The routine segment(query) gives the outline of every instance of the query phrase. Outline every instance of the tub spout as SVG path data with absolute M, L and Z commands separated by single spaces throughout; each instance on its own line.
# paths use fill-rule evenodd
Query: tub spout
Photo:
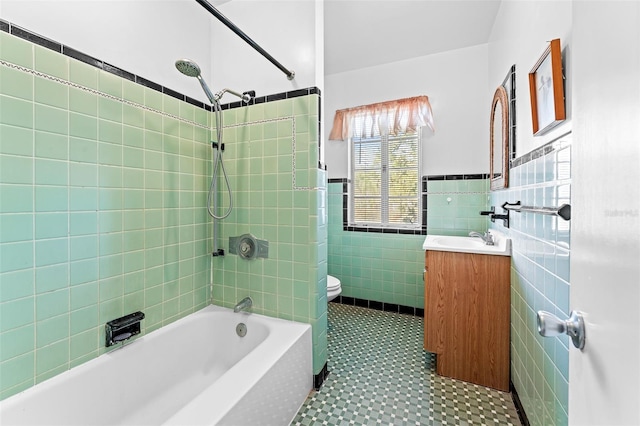
M 245 311 L 251 308 L 253 303 L 251 298 L 250 297 L 246 297 L 239 302 L 238 302 L 234 308 L 234 312 L 236 313 L 241 311 Z

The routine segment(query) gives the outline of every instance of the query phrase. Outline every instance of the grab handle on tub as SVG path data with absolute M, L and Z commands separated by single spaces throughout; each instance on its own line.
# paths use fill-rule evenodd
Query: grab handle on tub
M 145 317 L 144 313 L 139 311 L 107 322 L 105 326 L 106 343 L 106 347 L 112 346 L 118 343 L 122 343 L 135 335 L 139 334 L 141 330 L 141 321 Z

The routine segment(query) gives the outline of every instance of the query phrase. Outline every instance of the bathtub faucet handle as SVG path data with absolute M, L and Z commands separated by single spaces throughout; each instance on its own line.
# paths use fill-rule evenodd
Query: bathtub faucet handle
M 237 313 L 241 311 L 245 311 L 251 308 L 253 304 L 251 297 L 246 297 L 236 304 L 234 308 L 234 312 Z

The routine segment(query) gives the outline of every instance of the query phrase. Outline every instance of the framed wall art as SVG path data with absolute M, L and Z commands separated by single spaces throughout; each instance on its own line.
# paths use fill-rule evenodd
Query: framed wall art
M 566 119 L 565 111 L 564 92 L 560 38 L 549 41 L 549 45 L 545 51 L 529 73 L 529 78 L 531 105 L 533 132 L 534 136 L 542 135 Z

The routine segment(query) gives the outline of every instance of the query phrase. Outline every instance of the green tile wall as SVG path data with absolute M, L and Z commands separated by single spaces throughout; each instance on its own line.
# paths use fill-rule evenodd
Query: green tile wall
M 145 334 L 209 304 L 211 225 L 205 209 L 210 172 L 210 113 L 0 31 L 0 241 L 0 398 L 6 397 L 104 353 L 104 322 L 140 309 L 146 313 L 143 330 Z M 308 299 L 319 290 L 309 288 L 302 295 L 294 291 L 293 280 L 287 308 L 295 317 L 308 318 L 314 308 Z M 301 191 L 302 197 L 291 195 L 291 219 L 298 203 L 316 204 L 315 193 Z M 302 236 L 291 233 L 291 246 Z M 301 274 L 290 259 L 292 273 Z M 307 226 L 318 222 L 307 217 Z M 270 220 L 278 220 L 278 215 L 270 213 Z
M 328 273 L 340 278 L 344 296 L 420 308 L 424 308 L 424 292 L 422 272 L 424 267 L 424 253 L 421 247 L 425 237 L 420 235 L 388 234 L 343 231 L 343 183 L 330 183 L 329 188 L 328 263 Z M 485 232 L 488 226 L 486 217 L 480 217 L 479 211 L 488 209 L 488 181 L 484 179 L 427 181 L 427 233 L 443 235 L 467 235 L 471 231 Z
M 427 180 L 427 234 L 466 236 L 472 231 L 487 232 L 488 222 L 486 216 L 480 216 L 478 211 L 488 210 L 489 181 L 485 179 L 463 179 L 459 180 Z
M 233 192 L 233 211 L 219 226 L 219 245 L 227 254 L 213 259 L 213 303 L 231 308 L 245 296 L 251 296 L 254 302 L 253 312 L 312 324 L 313 331 L 314 357 L 314 373 L 318 374 L 326 362 L 326 206 L 326 172 L 318 170 L 318 95 L 310 95 L 224 111 L 223 121 L 224 163 Z M 269 258 L 263 259 L 245 260 L 229 253 L 228 238 L 247 233 L 269 241 Z M 219 179 L 219 214 L 226 212 L 229 202 L 223 181 Z
M 424 289 L 422 272 L 424 268 L 423 235 L 383 234 L 379 233 L 349 232 L 343 230 L 343 183 L 329 183 L 328 189 L 328 273 L 341 279 L 342 295 L 357 298 L 420 308 L 424 308 Z

